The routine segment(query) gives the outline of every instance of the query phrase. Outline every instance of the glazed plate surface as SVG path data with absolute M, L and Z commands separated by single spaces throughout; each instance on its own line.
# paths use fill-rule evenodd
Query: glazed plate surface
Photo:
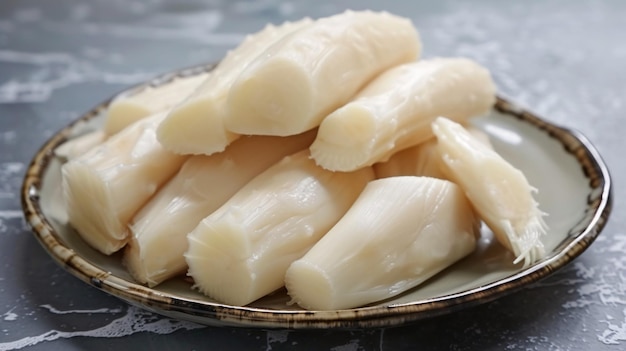
M 475 252 L 418 287 L 392 299 L 360 308 L 332 311 L 305 311 L 286 303 L 290 300 L 283 289 L 244 307 L 220 304 L 191 289 L 191 283 L 183 277 L 171 280 L 152 289 L 137 284 L 121 265 L 121 255 L 105 256 L 88 247 L 65 222 L 61 193 L 60 161 L 54 156 L 53 150 L 67 140 L 101 127 L 110 100 L 103 102 L 50 138 L 33 158 L 23 183 L 22 201 L 26 219 L 46 251 L 65 269 L 82 280 L 127 302 L 164 315 L 209 325 L 278 328 L 355 328 L 392 326 L 451 312 L 474 305 L 491 301 L 521 288 L 549 275 L 570 262 L 591 245 L 606 223 L 611 209 L 611 184 L 608 171 L 597 151 L 580 133 L 554 125 L 500 97 L 491 112 L 486 116 L 475 119 L 473 123 L 489 135 L 495 149 L 506 159 L 522 171 L 538 192 L 536 196 L 542 210 L 550 215 L 545 218 L 550 229 L 543 240 L 546 250 L 545 258 L 526 268 L 511 264 L 514 258 L 496 243 L 488 229 L 483 227 L 483 235 Z M 133 94 L 150 85 L 169 84 L 178 78 L 210 70 L 211 65 L 176 71 L 121 93 Z

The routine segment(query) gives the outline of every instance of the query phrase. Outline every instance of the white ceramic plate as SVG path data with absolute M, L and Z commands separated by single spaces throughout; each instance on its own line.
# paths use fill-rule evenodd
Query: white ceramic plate
M 101 126 L 109 100 L 96 107 L 49 139 L 34 157 L 23 182 L 22 199 L 25 215 L 35 234 L 49 254 L 65 269 L 89 284 L 130 303 L 161 314 L 211 325 L 247 326 L 293 328 L 353 328 L 397 325 L 454 311 L 460 308 L 490 301 L 517 290 L 546 276 L 568 263 L 580 254 L 594 241 L 606 222 L 611 209 L 611 183 L 606 167 L 595 149 L 581 134 L 554 125 L 500 98 L 489 115 L 475 120 L 475 125 L 489 134 L 496 150 L 522 171 L 538 190 L 537 199 L 548 216 L 546 220 L 550 229 L 544 241 L 547 253 L 544 259 L 527 268 L 512 264 L 513 257 L 494 242 L 487 228 L 476 252 L 418 287 L 392 299 L 361 308 L 333 311 L 305 311 L 286 304 L 288 297 L 282 290 L 244 307 L 220 304 L 192 290 L 190 282 L 182 278 L 172 280 L 151 289 L 135 283 L 123 267 L 119 255 L 105 256 L 88 247 L 68 225 L 64 224 L 60 191 L 60 162 L 53 156 L 53 150 L 65 141 Z M 178 71 L 157 78 L 123 93 L 132 94 L 150 85 L 170 84 L 174 79 L 210 70 L 212 65 Z

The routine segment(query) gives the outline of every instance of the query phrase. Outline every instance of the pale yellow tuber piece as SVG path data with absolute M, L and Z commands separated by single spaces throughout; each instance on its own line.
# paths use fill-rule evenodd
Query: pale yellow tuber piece
M 460 125 L 447 119 L 440 117 L 431 125 L 438 140 L 438 148 L 443 161 L 444 170 L 450 179 L 460 185 L 482 219 L 494 233 L 497 240 L 516 256 L 514 263 L 522 261 L 526 267 L 544 256 L 544 248 L 540 237 L 545 234 L 547 227 L 543 219 L 544 214 L 539 210 L 537 202 L 533 198 L 532 193 L 537 191 L 528 182 L 524 174 L 505 160 L 492 149 L 486 146 L 470 134 Z
M 434 137 L 424 142 L 393 154 L 388 161 L 374 164 L 374 168 L 377 178 L 384 178 L 396 176 L 424 176 L 447 180 L 448 179 L 442 168 L 441 164 L 442 160 L 437 148 L 437 141 Z M 487 134 L 477 128 L 468 127 L 467 130 L 487 146 L 492 147 Z
M 436 139 L 432 138 L 420 144 L 400 151 L 392 155 L 388 161 L 374 164 L 374 168 L 377 178 L 385 178 L 399 176 L 423 176 L 441 179 L 447 179 L 440 167 L 441 158 L 437 150 L 437 146 Z
M 366 168 L 350 173 L 330 172 L 316 166 L 306 150 L 287 157 L 258 176 L 240 190 L 218 210 L 203 220 L 188 236 L 189 249 L 185 255 L 189 268 L 189 274 L 194 280 L 198 289 L 205 294 L 221 302 L 234 305 L 246 305 L 283 286 L 285 272 L 290 264 L 301 256 L 342 217 L 365 186 L 373 177 L 372 168 Z
M 207 79 L 208 75 L 206 72 L 201 74 L 185 77 L 176 77 L 171 81 L 155 87 L 149 86 L 134 94 L 128 95 L 124 95 L 113 100 L 107 111 L 104 127 L 104 132 L 108 135 L 112 135 L 117 133 L 126 127 L 139 120 L 160 112 L 167 111 L 184 100 L 194 91 L 199 87 L 201 83 Z
M 316 20 L 314 24 L 301 30 L 270 47 L 244 70 L 233 85 L 228 98 L 229 112 L 225 120 L 226 128 L 236 133 L 286 136 L 299 133 L 318 126 L 322 119 L 329 113 L 344 104 L 369 81 L 382 72 L 394 66 L 416 60 L 420 54 L 421 46 L 418 34 L 410 20 L 382 12 L 363 11 L 359 12 L 347 11 L 341 14 Z
M 315 245 L 303 257 L 292 264 L 287 271 L 285 281 L 288 292 L 294 302 L 307 309 L 328 310 L 353 308 L 389 298 L 413 288 L 470 253 L 474 250 L 480 221 L 475 217 L 470 204 L 459 187 L 448 181 L 425 177 L 404 176 L 380 179 L 370 182 L 343 218 Z
M 54 154 L 64 162 L 74 159 L 100 144 L 106 140 L 107 136 L 105 132 L 101 130 L 95 130 L 68 140 L 54 150 Z
M 183 256 L 188 247 L 187 234 L 193 230 L 201 220 L 216 210 L 251 179 L 284 157 L 309 146 L 315 135 L 315 130 L 304 134 L 288 137 L 244 136 L 228 146 L 224 152 L 214 154 L 210 156 L 198 155 L 190 157 L 178 172 L 134 217 L 130 225 L 132 233 L 124 254 L 124 263 L 135 279 L 141 283 L 154 286 L 169 278 L 185 272 L 187 265 Z
M 318 165 L 330 170 L 341 171 L 349 171 L 378 162 L 386 161 L 393 153 L 425 141 L 433 136 L 430 125 L 435 118 L 442 115 L 448 116 L 457 121 L 465 121 L 471 117 L 486 113 L 491 109 L 495 101 L 495 86 L 488 71 L 471 60 L 462 58 L 437 58 L 399 66 L 385 72 L 365 87 L 352 101 L 328 115 L 320 125 L 318 135 L 311 147 L 311 153 Z
M 186 158 L 166 151 L 158 142 L 155 135 L 156 126 L 163 119 L 163 114 L 158 114 L 135 123 L 79 157 L 74 159 L 62 166 L 62 183 L 69 222 L 89 245 L 105 254 L 111 254 L 124 246 L 128 239 L 128 231 L 127 224 L 134 214 L 157 190 L 165 182 L 176 173 Z
M 266 49 L 284 37 L 311 24 L 312 20 L 306 18 L 296 22 L 287 22 L 279 26 L 269 25 L 257 33 L 247 37 L 237 48 L 229 52 L 226 56 L 212 72 L 209 78 L 185 101 L 174 108 L 158 129 L 158 139 L 166 148 L 174 152 L 184 154 L 203 154 L 207 155 L 224 150 L 227 145 L 240 136 L 225 129 L 224 118 L 227 113 L 226 104 L 226 97 L 237 76 L 258 56 Z

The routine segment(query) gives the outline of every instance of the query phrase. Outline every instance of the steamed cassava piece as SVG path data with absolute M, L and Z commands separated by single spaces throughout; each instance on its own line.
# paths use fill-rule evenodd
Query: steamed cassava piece
M 233 85 L 228 98 L 229 112 L 225 120 L 227 129 L 237 133 L 286 136 L 300 133 L 318 126 L 326 115 L 348 101 L 360 88 L 377 75 L 391 67 L 416 60 L 422 50 L 417 31 L 410 20 L 382 12 L 361 11 L 357 12 L 348 11 L 341 14 L 316 20 L 313 24 L 282 40 L 269 48 L 242 71 Z
M 76 138 L 54 151 L 66 163 L 62 168 L 63 188 L 69 221 L 90 246 L 108 255 L 128 244 L 123 262 L 136 280 L 152 287 L 188 269 L 197 289 L 221 303 L 244 306 L 285 285 L 294 302 L 305 308 L 325 310 L 351 308 L 390 298 L 413 288 L 474 250 L 480 215 L 501 242 L 528 266 L 544 253 L 540 238 L 546 227 L 525 177 L 455 122 L 438 117 L 442 115 L 463 123 L 490 110 L 495 100 L 495 86 L 488 71 L 470 59 L 444 58 L 417 61 L 422 50 L 418 32 L 408 19 L 381 12 L 348 12 L 325 18 L 272 25 L 247 38 L 208 74 L 176 79 L 161 86 L 148 87 L 132 95 L 122 95 L 110 105 L 104 129 Z
M 374 168 L 377 178 L 385 178 L 395 176 L 424 176 L 442 179 L 449 180 L 442 169 L 442 160 L 437 147 L 437 139 L 433 137 L 430 139 L 420 144 L 398 152 L 393 155 L 388 161 L 375 164 Z M 480 141 L 484 143 L 487 147 L 492 148 L 488 135 L 479 129 L 468 127 L 467 130 Z
M 389 160 L 385 162 L 377 163 L 373 166 L 376 174 L 376 178 L 385 178 L 397 176 L 423 176 L 441 179 L 447 179 L 440 166 L 441 160 L 437 148 L 437 142 L 435 138 L 432 138 L 420 144 L 395 153 Z
M 370 182 L 344 217 L 303 257 L 292 264 L 287 271 L 285 281 L 289 294 L 296 303 L 307 309 L 324 310 L 343 309 L 355 307 L 392 297 L 414 287 L 473 251 L 479 228 L 479 222 L 461 189 L 451 182 L 434 178 L 405 176 L 380 179 Z
M 127 225 L 132 217 L 157 190 L 165 182 L 177 172 L 187 157 L 174 154 L 164 149 L 156 139 L 155 131 L 158 124 L 165 116 L 161 113 L 134 123 L 81 156 L 66 163 L 62 168 L 62 183 L 69 221 L 85 241 L 104 254 L 110 254 L 122 248 L 127 243 L 129 231 Z
M 76 158 L 87 152 L 89 150 L 100 144 L 107 139 L 107 134 L 101 130 L 96 130 L 71 139 L 62 144 L 54 150 L 55 155 L 65 162 Z
M 204 73 L 188 77 L 177 77 L 171 82 L 155 87 L 147 87 L 139 92 L 128 96 L 123 96 L 116 99 L 112 102 L 107 111 L 103 130 L 109 136 L 117 133 L 131 124 L 139 120 L 154 114 L 167 111 L 187 98 L 208 77 L 208 73 Z
M 158 139 L 167 149 L 183 154 L 202 154 L 209 155 L 213 153 L 223 151 L 227 145 L 240 136 L 226 130 L 224 124 L 224 119 L 228 112 L 226 108 L 226 97 L 233 83 L 240 73 L 244 69 L 270 46 L 284 37 L 311 24 L 312 20 L 306 18 L 296 22 L 287 22 L 279 26 L 268 25 L 262 30 L 248 37 L 236 48 L 229 52 L 226 56 L 210 74 L 208 79 L 182 103 L 174 108 L 158 129 Z
M 542 213 L 532 195 L 536 191 L 528 182 L 523 173 L 514 167 L 489 147 L 477 139 L 460 125 L 447 119 L 440 117 L 433 124 L 433 129 L 438 141 L 438 148 L 443 161 L 443 168 L 448 177 L 461 186 L 484 222 L 490 227 L 499 242 L 516 255 L 515 263 L 522 261 L 528 266 L 544 255 L 544 248 L 541 239 L 547 229 Z
M 210 156 L 198 155 L 190 157 L 175 176 L 135 215 L 130 225 L 132 233 L 124 254 L 124 262 L 129 271 L 138 282 L 154 286 L 167 279 L 185 272 L 187 267 L 183 254 L 187 249 L 187 234 L 193 230 L 201 220 L 213 212 L 221 206 L 251 179 L 284 157 L 309 146 L 315 135 L 315 130 L 304 134 L 288 137 L 244 136 L 229 145 L 225 151 Z
M 258 176 L 237 192 L 230 200 L 200 223 L 188 236 L 189 248 L 185 256 L 189 269 L 189 273 L 200 291 L 221 302 L 236 305 L 245 305 L 283 286 L 285 273 L 290 264 L 303 255 L 342 217 L 369 181 L 375 177 L 370 167 L 349 173 L 331 172 L 316 166 L 306 150 L 287 157 Z
M 318 165 L 330 170 L 339 171 L 348 171 L 386 160 L 394 153 L 427 140 L 433 136 L 430 124 L 436 117 L 443 115 L 458 121 L 465 121 L 472 117 L 488 112 L 495 101 L 495 86 L 488 71 L 473 61 L 462 58 L 438 58 L 402 65 L 388 70 L 366 86 L 353 100 L 324 118 L 319 128 L 318 136 L 311 147 L 311 153 Z

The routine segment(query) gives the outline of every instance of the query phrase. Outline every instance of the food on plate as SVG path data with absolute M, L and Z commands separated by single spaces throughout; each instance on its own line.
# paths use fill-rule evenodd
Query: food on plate
M 139 121 L 126 128 L 77 158 L 62 165 L 62 184 L 69 222 L 89 245 L 107 255 L 117 251 L 125 245 L 128 239 L 128 231 L 127 224 L 135 213 L 157 190 L 165 182 L 176 173 L 187 157 L 174 154 L 164 149 L 158 142 L 155 135 L 156 127 L 165 115 L 161 113 Z
M 123 95 L 113 100 L 107 110 L 105 122 L 103 130 L 108 135 L 112 135 L 117 133 L 134 122 L 160 112 L 167 111 L 182 101 L 188 96 L 209 76 L 205 73 L 200 74 L 187 77 L 176 77 L 170 82 L 155 87 L 149 86 L 133 94 L 127 95 Z
M 421 53 L 421 44 L 417 31 L 410 20 L 383 12 L 360 11 L 356 12 L 348 11 L 341 14 L 316 20 L 313 24 L 287 37 L 268 48 L 244 69 L 233 84 L 227 100 L 229 112 L 225 119 L 226 128 L 235 133 L 285 136 L 299 133 L 316 127 L 326 115 L 346 102 L 371 79 L 391 67 L 416 60 Z
M 384 178 L 396 176 L 424 176 L 442 179 L 448 179 L 442 169 L 441 163 L 442 161 L 437 148 L 437 140 L 433 136 L 431 139 L 415 146 L 406 149 L 393 154 L 388 161 L 374 164 L 374 168 L 377 178 Z M 491 148 L 492 147 L 487 134 L 477 128 L 467 127 L 467 131 Z
M 422 49 L 418 33 L 410 20 L 383 12 L 347 12 L 326 18 L 269 25 L 234 49 L 210 72 L 182 78 L 116 98 L 108 109 L 104 128 L 79 136 L 54 150 L 62 163 L 62 189 L 68 216 L 54 215 L 69 222 L 89 245 L 107 255 L 126 247 L 122 261 L 137 282 L 153 287 L 186 271 L 199 291 L 221 303 L 244 306 L 284 286 L 294 302 L 303 308 L 325 310 L 354 308 L 395 296 L 413 288 L 474 251 L 482 219 L 500 242 L 515 255 L 514 263 L 532 264 L 544 254 L 541 237 L 547 229 L 526 177 L 495 152 L 484 133 L 471 127 L 470 118 L 490 112 L 496 99 L 496 88 L 488 70 L 467 58 L 439 58 L 417 61 Z
M 156 86 L 147 86 L 134 93 L 121 95 L 114 99 L 107 108 L 103 128 L 76 137 L 67 141 L 55 150 L 56 155 L 65 161 L 75 158 L 101 143 L 109 137 L 141 119 L 145 118 L 157 113 L 167 111 L 190 95 L 208 77 L 209 73 L 201 73 L 193 75 L 180 77 L 174 77 L 169 81 Z
M 417 145 L 395 153 L 388 161 L 374 164 L 374 168 L 377 178 L 384 178 L 400 176 L 422 176 L 443 179 L 447 179 L 440 167 L 440 158 L 437 149 L 437 143 L 436 139 L 432 138 L 429 140 Z
M 68 140 L 54 150 L 55 155 L 65 162 L 78 157 L 102 142 L 107 138 L 107 134 L 101 130 L 96 130 L 81 135 Z
M 437 118 L 432 127 L 438 141 L 438 147 L 445 173 L 464 190 L 468 198 L 482 219 L 494 233 L 498 241 L 516 256 L 514 263 L 522 261 L 527 267 L 545 254 L 541 238 L 548 228 L 543 219 L 543 215 L 532 195 L 536 190 L 529 183 L 524 174 L 483 143 L 475 138 L 460 125 L 446 118 Z
M 131 235 L 124 253 L 124 263 L 133 277 L 139 282 L 153 287 L 167 279 L 185 272 L 187 267 L 183 254 L 187 249 L 187 234 L 195 228 L 200 221 L 222 205 L 251 179 L 286 156 L 307 148 L 315 137 L 315 130 L 306 133 L 290 137 L 244 136 L 234 142 L 223 152 L 209 156 L 203 155 L 192 156 L 184 163 L 179 172 L 160 189 L 155 195 L 134 217 L 130 224 Z
M 286 272 L 285 283 L 289 294 L 296 303 L 307 309 L 323 310 L 344 309 L 360 306 L 395 296 L 416 286 L 470 253 L 474 250 L 479 229 L 479 222 L 463 192 L 458 186 L 448 181 L 426 177 L 403 176 L 380 179 L 370 182 L 349 210 L 330 231 L 301 258 L 292 263 Z
M 241 189 L 221 207 L 202 221 L 188 236 L 189 248 L 185 255 L 190 275 L 201 292 L 221 302 L 236 305 L 246 305 L 283 286 L 285 273 L 290 264 L 301 256 L 342 217 L 369 181 L 375 176 L 370 166 L 354 172 L 330 172 L 319 167 L 310 159 L 308 149 L 285 158 L 256 177 Z
M 270 46 L 290 34 L 308 26 L 312 23 L 311 19 L 306 18 L 295 22 L 287 22 L 279 26 L 268 25 L 264 29 L 253 35 L 249 36 L 235 49 L 229 52 L 226 56 L 210 74 L 209 78 L 183 102 L 172 110 L 158 129 L 158 139 L 166 148 L 174 152 L 184 154 L 202 154 L 209 155 L 213 153 L 223 151 L 227 145 L 240 136 L 225 129 L 224 118 L 227 113 L 226 104 L 226 97 L 233 83 L 240 73 L 244 69 Z
M 430 124 L 437 116 L 445 116 L 460 122 L 466 121 L 470 118 L 488 112 L 495 102 L 495 86 L 491 78 L 489 71 L 469 59 L 461 58 L 438 58 L 401 65 L 385 72 L 370 83 L 350 102 L 329 114 L 321 123 L 316 140 L 311 146 L 311 154 L 319 165 L 327 169 L 337 171 L 348 171 L 387 160 L 393 153 L 425 141 L 433 136 Z

